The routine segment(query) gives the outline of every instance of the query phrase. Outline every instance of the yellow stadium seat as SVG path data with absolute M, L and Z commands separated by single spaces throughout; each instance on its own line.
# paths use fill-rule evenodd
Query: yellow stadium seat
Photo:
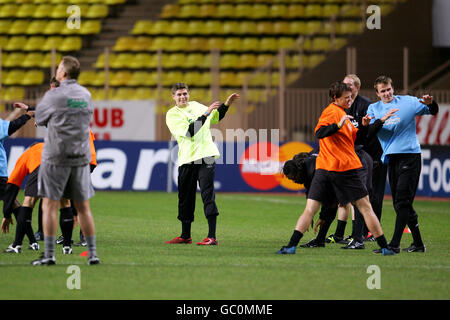
M 164 20 L 159 20 L 152 24 L 151 28 L 148 32 L 148 34 L 155 35 L 160 35 L 167 34 L 167 32 L 170 28 L 169 22 Z
M 54 6 L 53 5 L 53 9 L 49 16 L 50 17 L 54 19 L 57 19 L 66 18 L 70 15 L 67 13 L 68 5 L 66 4 L 58 4 Z
M 9 74 L 9 71 L 5 70 L 2 70 L 1 77 L 1 81 L 2 85 L 5 85 Z
M 16 14 L 16 18 L 25 18 L 32 17 L 36 9 L 36 7 L 34 4 L 24 3 L 19 8 L 19 9 Z
M 203 21 L 195 20 L 191 20 L 193 21 L 188 22 L 186 26 L 185 33 L 186 34 L 192 35 L 205 34 L 211 32 L 211 30 L 205 27 L 205 25 Z
M 33 14 L 33 18 L 48 18 L 53 10 L 53 6 L 51 4 L 47 4 L 45 3 L 37 6 L 36 9 Z
M 9 54 L 6 59 L 3 63 L 3 67 L 20 67 L 26 56 L 25 53 L 17 52 L 13 52 Z
M 153 90 L 149 88 L 144 87 L 140 87 L 135 89 L 135 98 L 138 100 L 145 100 L 154 99 L 156 98 L 155 94 L 155 90 Z
M 162 80 L 162 84 L 165 86 L 171 86 L 175 83 L 180 82 L 182 82 L 183 75 L 181 72 L 177 71 L 171 71 L 163 73 Z
M 243 38 L 241 42 L 241 47 L 242 51 L 259 51 L 259 39 L 255 37 L 245 37 L 247 38 Z
M 0 18 L 6 18 L 15 17 L 16 13 L 18 10 L 19 6 L 15 4 L 6 4 L 1 6 L 0 7 Z
M 223 29 L 222 24 L 220 21 L 214 20 L 208 20 L 204 23 L 203 28 L 205 30 L 201 30 L 201 31 L 197 33 L 206 34 L 211 34 L 218 35 L 223 34 Z
M 239 68 L 255 68 L 257 65 L 256 56 L 253 54 L 241 54 L 239 58 Z
M 149 62 L 152 56 L 151 54 L 147 53 L 138 53 L 134 55 L 132 60 L 128 63 L 128 67 L 133 69 L 137 69 L 146 68 L 147 66 L 150 62 Z
M 380 5 L 380 9 L 382 16 L 384 16 L 390 13 L 394 8 L 395 7 L 391 4 L 382 4 Z
M 179 5 L 175 4 L 167 4 L 163 6 L 163 8 L 160 17 L 163 18 L 167 19 L 168 18 L 173 18 L 177 16 L 179 12 Z
M 273 23 L 273 34 L 289 34 L 290 30 L 289 25 L 289 23 L 285 21 L 277 21 Z
M 224 47 L 224 38 L 218 37 L 213 37 L 208 39 L 207 46 L 208 50 L 214 50 L 212 49 L 222 50 Z
M 272 18 L 285 18 L 288 12 L 287 9 L 289 8 L 284 4 L 272 4 L 270 7 L 269 13 L 269 17 Z
M 182 53 L 173 53 L 175 54 L 170 54 L 167 60 L 164 64 L 164 68 L 171 68 L 184 67 L 184 64 L 186 59 L 186 55 Z
M 29 24 L 30 23 L 26 20 L 14 20 L 10 27 L 9 32 L 9 34 L 13 35 L 22 34 L 26 34 Z
M 74 51 L 78 51 L 81 49 L 82 45 L 82 41 L 81 37 L 65 37 L 60 47 L 59 46 L 59 51 L 68 52 Z
M 255 22 L 250 20 L 246 20 L 239 23 L 239 25 L 238 30 L 239 34 L 248 35 L 252 35 L 257 33 L 257 26 Z
M 273 56 L 270 54 L 260 54 L 256 56 L 257 67 L 262 67 L 266 65 L 270 60 Z
M 208 49 L 207 43 L 205 38 L 199 37 L 191 37 L 189 41 L 189 46 L 188 44 L 187 50 L 192 51 L 207 51 Z
M 131 78 L 131 72 L 127 71 L 118 71 L 113 74 L 110 80 L 110 85 L 113 86 L 122 86 L 127 85 Z
M 329 51 L 330 49 L 330 39 L 326 37 L 315 37 L 312 41 L 312 50 L 317 51 Z
M 90 6 L 89 6 L 87 11 L 85 17 L 90 18 L 104 18 L 108 16 L 108 6 L 103 4 L 95 4 Z
M 241 47 L 241 39 L 236 37 L 226 37 L 224 41 L 224 50 L 229 51 L 240 51 Z
M 114 5 L 123 4 L 127 1 L 125 0 L 103 0 L 105 4 L 110 5 Z
M 50 53 L 46 53 L 41 64 L 41 67 L 44 68 L 50 68 L 52 65 L 52 56 L 51 51 Z M 55 57 L 54 61 L 56 67 L 63 56 L 59 53 L 57 53 L 56 52 Z
M 121 88 L 117 88 L 111 98 L 113 100 L 119 101 L 128 100 L 135 100 L 134 97 L 134 91 L 136 91 L 132 88 L 128 88 L 120 87 Z
M 91 35 L 100 33 L 101 29 L 101 20 L 89 20 L 81 22 L 81 27 L 79 31 L 80 34 L 83 35 Z
M 335 38 L 333 43 L 332 41 L 331 44 L 331 49 L 334 50 L 338 50 L 347 44 L 347 39 L 345 38 Z
M 215 12 L 216 17 L 221 18 L 230 18 L 234 16 L 234 6 L 231 4 L 218 4 L 216 8 L 216 14 Z
M 125 51 L 134 46 L 135 38 L 133 37 L 126 36 L 122 36 L 117 39 L 116 43 L 113 48 L 113 51 Z
M 306 30 L 307 30 L 306 26 L 306 22 L 302 21 L 294 21 L 289 23 L 289 33 L 293 35 L 302 35 L 306 34 Z
M 220 72 L 220 85 L 223 86 L 235 86 L 237 81 L 236 77 L 234 72 Z
M 24 86 L 39 85 L 43 83 L 44 79 L 44 73 L 40 70 L 30 70 L 26 72 L 20 84 Z
M 47 37 L 45 42 L 41 50 L 46 51 L 51 51 L 54 47 L 57 51 L 62 42 L 63 42 L 63 37 L 59 36 L 51 36 Z
M 223 34 L 227 35 L 234 34 L 239 34 L 239 22 L 237 21 L 224 21 L 222 25 Z
M 91 84 L 94 86 L 101 86 L 105 85 L 106 80 L 106 76 L 104 71 L 100 71 L 95 73 L 95 78 L 91 79 Z M 109 74 L 109 79 L 111 79 L 111 75 L 112 77 L 114 73 L 110 71 Z
M 79 84 L 84 85 L 82 86 L 93 85 L 96 77 L 96 72 L 94 71 L 81 71 L 78 80 Z
M 260 41 L 260 50 L 263 51 L 278 51 L 278 43 L 276 38 L 268 37 L 264 38 L 263 37 Z
M 234 17 L 239 18 L 237 19 L 247 18 L 250 16 L 251 16 L 252 9 L 252 5 L 248 4 L 236 4 L 235 8 L 234 9 Z
M 2 51 L 1 59 L 1 63 L 3 67 L 4 65 L 4 64 L 7 59 L 9 55 L 8 53 Z
M 345 4 L 341 6 L 340 11 L 340 16 L 345 18 L 347 17 L 351 18 L 362 17 L 360 16 L 364 13 L 363 12 L 360 6 L 356 6 L 352 4 Z
M 34 37 L 29 37 L 26 44 L 23 48 L 24 51 L 34 51 L 41 50 L 45 43 L 45 38 L 40 36 L 32 36 Z
M 135 38 L 133 43 L 131 47 L 127 50 L 138 51 L 146 51 L 150 49 L 152 41 L 152 38 L 144 36 L 139 36 Z
M 152 26 L 152 21 L 148 20 L 140 20 L 135 23 L 133 28 L 131 32 L 131 34 L 135 35 L 146 34 L 151 30 Z
M 44 30 L 43 29 L 43 34 L 50 35 L 57 34 L 61 34 L 64 29 L 67 29 L 65 21 L 59 20 L 50 20 L 47 24 Z
M 232 69 L 240 67 L 239 66 L 239 60 L 238 55 L 234 54 L 222 54 L 220 58 L 220 67 L 221 69 L 225 69 L 232 68 Z
M 10 38 L 8 42 L 3 48 L 4 50 L 9 51 L 21 51 L 25 45 L 27 41 L 27 38 L 23 36 L 14 36 Z
M 158 73 L 156 72 L 150 72 L 149 75 L 148 79 L 146 80 L 149 87 L 150 86 L 156 86 L 158 82 Z
M 93 67 L 98 68 L 104 68 L 106 63 L 105 59 L 106 57 L 105 53 L 103 53 L 99 55 L 96 61 L 93 65 Z M 111 62 L 115 60 L 116 56 L 117 55 L 113 53 L 109 53 L 108 58 L 109 60 L 109 64 L 111 64 Z
M 320 34 L 324 34 L 328 35 L 334 32 L 335 34 L 337 29 L 337 25 L 335 21 L 326 21 L 324 22 L 323 23 L 322 28 L 319 32 Z
M 193 32 L 188 32 L 190 31 L 189 29 L 191 26 L 192 21 L 188 24 L 187 22 L 180 20 L 175 20 L 170 22 L 170 27 L 168 31 L 168 34 L 173 35 L 188 34 L 186 33 L 194 34 L 199 32 L 201 30 L 196 30 Z
M 35 67 L 40 67 L 42 63 L 44 56 L 42 53 L 30 53 L 28 54 L 27 54 L 23 61 L 22 66 L 22 67 L 26 68 Z
M 310 18 L 314 18 L 314 17 L 318 18 L 322 17 L 323 12 L 323 8 L 321 5 L 317 4 L 309 4 L 305 6 L 305 17 Z
M 128 67 L 128 63 L 133 59 L 134 55 L 130 53 L 120 53 L 116 55 L 115 59 L 110 60 L 110 67 L 113 68 L 126 68 Z
M 287 11 L 287 17 L 292 19 L 299 18 L 303 18 L 305 15 L 305 9 L 303 5 L 301 4 L 290 4 Z
M 279 38 L 278 39 L 278 48 L 281 49 L 281 48 L 285 49 L 289 49 L 293 47 L 296 40 L 290 37 L 281 37 Z
M 204 18 L 214 17 L 216 6 L 212 4 L 201 4 L 199 8 L 198 16 Z
M 323 54 L 315 54 L 308 56 L 307 62 L 308 60 L 308 66 L 309 68 L 313 68 L 320 64 L 324 59 L 325 61 L 325 55 Z
M 8 34 L 9 31 L 12 24 L 11 20 L 0 20 L 0 34 Z
M 356 34 L 362 32 L 363 28 L 363 26 L 360 22 L 350 21 L 343 21 L 337 24 L 336 32 L 339 34 Z
M 150 50 L 155 51 L 160 49 L 163 50 L 168 50 L 166 49 L 170 46 L 171 40 L 169 37 L 158 37 L 154 38 L 150 47 Z
M 268 5 L 260 3 L 256 4 L 254 4 L 251 13 L 251 17 L 254 19 L 268 18 L 269 16 L 269 9 Z
M 320 21 L 308 21 L 306 24 L 306 34 L 311 35 L 320 32 L 322 29 L 322 22 Z
M 195 68 L 201 65 L 204 61 L 204 55 L 199 53 L 191 53 L 186 56 L 186 60 L 184 62 L 184 66 L 187 68 Z
M 257 33 L 260 35 L 265 36 L 271 34 L 272 34 L 273 29 L 272 24 L 272 22 L 268 21 L 262 21 L 257 23 Z
M 145 71 L 135 71 L 137 72 L 133 72 L 129 81 L 127 84 L 129 86 L 148 86 L 150 75 L 150 73 Z
M 157 68 L 158 66 L 158 59 L 159 59 L 157 54 L 151 54 L 149 58 L 144 61 L 145 63 L 144 68 Z
M 25 96 L 25 88 L 23 87 L 8 87 L 6 90 L 4 98 L 4 100 L 13 101 L 20 101 L 24 100 Z
M 189 86 L 202 86 L 202 82 L 201 73 L 197 71 L 193 71 L 189 72 L 186 72 L 185 75 L 186 82 L 189 83 Z M 194 92 L 191 92 L 191 100 L 193 97 Z M 199 98 L 194 98 L 194 100 L 197 99 Z M 198 96 L 197 94 L 196 96 Z
M 47 21 L 45 20 L 32 20 L 29 25 L 26 31 L 26 32 L 28 35 L 41 34 L 42 32 L 42 30 L 44 30 L 47 24 Z
M 199 11 L 199 5 L 197 4 L 188 4 L 180 7 L 178 14 L 178 17 L 183 18 L 189 18 L 198 17 Z
M 327 18 L 328 18 L 332 16 L 338 16 L 340 10 L 340 6 L 336 4 L 327 4 L 323 6 L 322 17 Z

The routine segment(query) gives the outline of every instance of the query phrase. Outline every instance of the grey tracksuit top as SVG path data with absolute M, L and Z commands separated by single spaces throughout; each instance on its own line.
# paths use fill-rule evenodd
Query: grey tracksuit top
M 91 157 L 89 141 L 89 130 L 91 117 L 93 113 L 92 101 L 90 92 L 85 88 L 78 84 L 76 80 L 71 79 L 62 81 L 59 87 L 48 91 L 36 107 L 35 118 L 37 125 L 42 126 L 47 126 L 47 131 L 41 161 L 50 164 L 60 166 L 81 166 L 89 164 Z

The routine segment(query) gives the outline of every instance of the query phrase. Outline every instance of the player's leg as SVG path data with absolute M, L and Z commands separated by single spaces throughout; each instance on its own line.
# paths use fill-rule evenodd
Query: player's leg
M 214 158 L 213 157 L 205 159 L 205 163 L 199 164 L 198 178 L 201 195 L 203 203 L 204 213 L 207 219 L 208 223 L 208 234 L 206 238 L 201 242 L 196 244 L 203 245 L 217 245 L 216 232 L 216 227 L 217 217 L 219 214 L 218 209 L 215 202 L 214 179 L 215 175 L 215 167 Z
M 62 234 L 63 254 L 71 254 L 72 252 L 71 245 L 72 247 L 72 235 L 74 224 L 74 218 L 70 200 L 62 198 L 60 202 L 60 216 L 59 223 Z
M 329 243 L 336 243 L 347 244 L 349 240 L 344 240 L 344 234 L 349 215 L 351 214 L 353 217 L 353 206 L 349 205 L 350 206 L 339 206 L 338 209 L 338 216 L 336 228 L 335 233 L 327 237 L 326 242 Z

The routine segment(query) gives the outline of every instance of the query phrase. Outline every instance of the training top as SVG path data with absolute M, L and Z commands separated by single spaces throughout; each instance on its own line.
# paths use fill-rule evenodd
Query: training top
M 7 169 L 7 158 L 3 143 L 4 143 L 4 139 L 8 137 L 9 136 L 8 131 L 10 123 L 10 121 L 5 121 L 7 120 L 0 119 L 0 177 L 6 177 L 8 176 Z
M 386 104 L 381 101 L 371 104 L 368 109 L 367 113 L 375 117 L 370 121 L 372 123 L 381 118 L 390 110 L 396 108 L 400 109 L 394 115 L 385 122 L 377 134 L 379 140 L 383 151 L 381 159 L 384 163 L 388 163 L 388 154 L 411 153 L 422 153 L 416 132 L 416 124 L 415 117 L 431 113 L 428 106 L 420 102 L 418 98 L 411 96 L 395 96 L 391 102 Z
M 178 164 L 179 166 L 207 157 L 213 157 L 218 158 L 220 155 L 219 151 L 212 138 L 210 130 L 210 125 L 219 123 L 219 113 L 217 110 L 213 110 L 199 130 L 191 137 L 187 136 L 189 125 L 195 121 L 207 111 L 208 107 L 195 101 L 189 101 L 187 106 L 182 108 L 175 106 L 170 109 L 166 114 L 166 123 L 171 133 L 177 141 L 179 146 L 178 157 Z
M 43 126 L 47 126 L 47 131 L 44 142 L 45 142 L 42 154 L 42 161 L 57 166 L 83 166 L 88 164 L 91 160 L 91 155 L 89 143 L 89 134 L 90 122 L 93 111 L 92 101 L 90 92 L 85 88 L 77 83 L 75 79 L 69 79 L 61 82 L 60 86 L 54 89 L 47 91 L 42 100 L 38 103 L 35 113 L 35 118 L 37 125 Z
M 356 153 L 354 143 L 358 129 L 354 127 L 350 121 L 346 121 L 341 128 L 334 133 L 319 140 L 319 154 L 316 160 L 316 169 L 323 169 L 329 171 L 336 171 L 341 172 L 361 168 L 362 166 L 361 162 Z M 322 127 L 337 125 L 346 113 L 344 109 L 332 103 L 325 108 L 320 117 L 317 125 L 315 129 L 315 134 Z
M 15 165 L 14 169 L 10 175 L 7 183 L 14 184 L 20 188 L 21 185 L 26 176 L 40 166 L 41 160 L 42 150 L 44 146 L 44 142 L 40 142 L 35 144 L 30 147 L 20 156 Z

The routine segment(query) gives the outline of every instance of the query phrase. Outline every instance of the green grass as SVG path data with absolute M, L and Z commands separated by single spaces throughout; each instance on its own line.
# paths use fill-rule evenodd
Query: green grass
M 309 249 L 297 248 L 297 255 L 281 256 L 273 253 L 289 240 L 299 215 L 304 210 L 305 196 L 241 194 L 217 194 L 217 202 L 220 212 L 217 233 L 220 246 L 202 247 L 194 245 L 167 245 L 163 242 L 179 235 L 181 227 L 177 218 L 177 194 L 160 193 L 117 192 L 97 192 L 91 203 L 96 222 L 98 252 L 103 264 L 96 266 L 87 266 L 85 257 L 78 256 L 86 248 L 74 247 L 74 255 L 62 256 L 61 247 L 57 245 L 57 265 L 50 267 L 34 267 L 29 264 L 37 256 L 36 252 L 25 249 L 20 255 L 0 254 L 0 269 L 3 275 L 0 290 L 0 299 L 205 299 L 210 300 L 245 299 L 450 299 L 450 267 L 449 252 L 450 202 L 415 201 L 427 253 L 401 253 L 395 256 L 384 257 L 370 252 L 377 247 L 376 243 L 368 243 L 365 250 L 353 251 L 338 249 L 342 245 L 331 244 L 324 248 Z M 202 240 L 207 234 L 207 223 L 203 214 L 201 200 L 198 196 L 197 201 L 196 220 L 192 226 L 193 242 Z M 389 242 L 393 231 L 395 214 L 390 200 L 385 200 L 382 221 L 383 228 Z M 66 272 L 69 265 L 78 265 L 81 269 L 81 290 L 69 290 L 65 284 L 70 275 Z M 366 283 L 368 278 L 367 267 L 375 264 L 381 269 L 381 289 L 368 290 Z M 0 236 L 0 248 L 5 248 L 13 241 L 14 229 L 12 233 Z M 410 246 L 411 234 L 403 234 L 402 247 Z M 310 230 L 301 242 L 301 244 L 314 237 Z M 37 210 L 34 211 L 33 227 L 37 227 Z M 351 232 L 349 223 L 345 234 Z M 335 230 L 334 222 L 329 233 Z M 25 238 L 25 247 L 29 244 Z

